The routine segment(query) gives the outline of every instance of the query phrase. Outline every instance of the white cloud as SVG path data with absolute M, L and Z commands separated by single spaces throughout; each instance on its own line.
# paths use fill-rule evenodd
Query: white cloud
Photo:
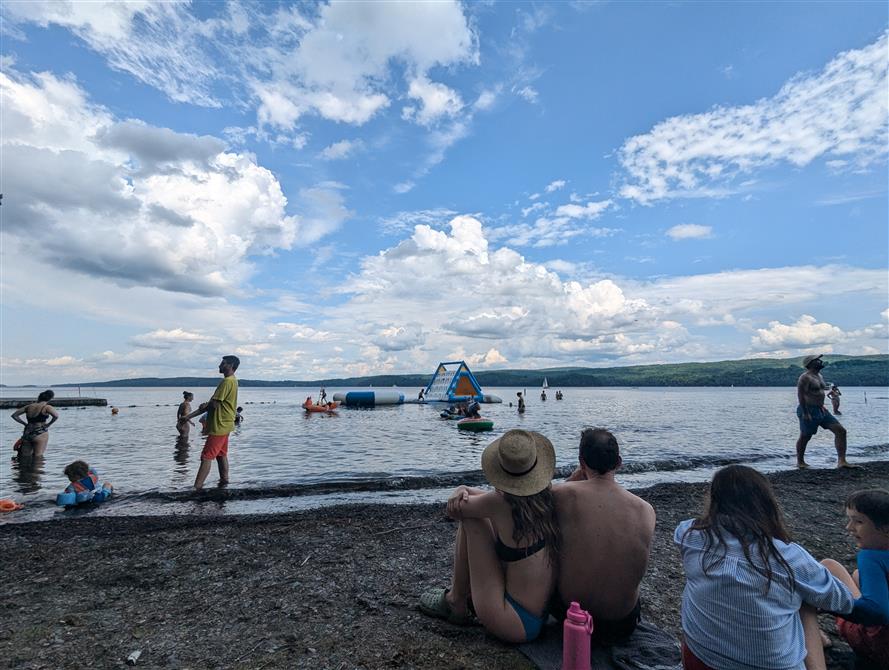
M 704 239 L 712 237 L 712 227 L 696 224 L 678 224 L 667 230 L 666 235 L 674 240 L 695 239 Z
M 531 84 L 519 87 L 514 87 L 513 92 L 526 101 L 532 104 L 536 104 L 539 99 L 539 93 Z
M 481 111 L 486 111 L 491 109 L 495 104 L 498 96 L 499 90 L 483 90 L 473 104 L 474 109 Z
M 784 324 L 778 321 L 771 321 L 766 328 L 757 329 L 756 334 L 751 339 L 751 346 L 754 350 L 765 351 L 810 348 L 817 345 L 827 346 L 841 342 L 846 336 L 842 329 L 825 322 L 819 323 L 812 315 L 803 315 L 793 324 Z
M 411 80 L 408 91 L 408 96 L 421 102 L 420 108 L 406 107 L 403 112 L 403 118 L 414 120 L 418 123 L 425 126 L 433 125 L 443 118 L 452 118 L 458 115 L 464 106 L 461 96 L 456 92 L 443 84 L 429 81 L 426 77 L 419 77 Z
M 540 210 L 546 209 L 548 207 L 548 203 L 544 202 L 535 202 L 528 207 L 521 209 L 522 217 L 525 218 L 530 214 Z
M 180 328 L 175 328 L 169 330 L 159 329 L 131 338 L 131 343 L 136 346 L 150 348 L 166 349 L 185 344 L 205 344 L 222 343 L 221 338 L 214 336 L 210 336 L 184 330 Z
M 432 67 L 478 63 L 477 40 L 459 2 L 411 3 L 359 3 L 332 1 L 311 9 L 306 7 L 227 3 L 205 18 L 197 17 L 189 3 L 152 1 L 112 2 L 81 2 L 62 0 L 54 2 L 6 2 L 2 4 L 4 21 L 11 26 L 26 23 L 61 26 L 73 32 L 113 66 L 162 91 L 174 101 L 217 107 L 227 100 L 241 103 L 246 100 L 256 107 L 259 130 L 268 125 L 286 133 L 292 131 L 303 115 L 315 114 L 329 120 L 361 125 L 390 104 L 395 91 L 393 72 L 403 72 L 406 87 L 417 81 L 416 95 L 425 105 L 419 116 L 424 120 L 453 111 L 456 93 L 442 101 L 440 85 L 428 82 L 427 74 Z
M 817 158 L 848 159 L 861 166 L 885 156 L 887 147 L 887 55 L 889 36 L 887 32 L 871 45 L 839 54 L 818 73 L 804 73 L 791 78 L 776 95 L 745 106 L 715 108 L 705 113 L 672 117 L 658 124 L 647 133 L 628 139 L 620 149 L 619 160 L 626 174 L 621 196 L 646 204 L 664 198 L 725 193 L 736 177 L 778 163 L 787 163 L 799 167 L 807 165 Z
M 425 341 L 425 334 L 421 324 L 415 323 L 414 324 L 396 325 L 390 325 L 383 328 L 379 329 L 372 342 L 382 351 L 390 352 L 407 350 L 422 345 Z
M 201 26 L 189 16 L 186 4 L 151 0 L 136 0 L 131 2 L 101 1 L 93 2 L 30 0 L 4 2 L 2 12 L 4 20 L 12 24 L 31 22 L 44 27 L 54 25 L 68 29 L 94 50 L 104 56 L 111 67 L 128 73 L 145 83 L 162 90 L 171 100 L 213 107 L 221 105 L 211 89 L 219 74 L 203 52 L 200 42 Z
M 418 224 L 424 224 L 436 228 L 442 227 L 458 212 L 445 208 L 410 211 L 401 211 L 392 216 L 380 220 L 380 227 L 389 234 L 409 232 Z
M 0 87 L 4 100 L 0 116 L 3 127 L 3 183 L 16 197 L 4 204 L 4 234 L 18 237 L 29 255 L 84 274 L 99 276 L 127 285 L 150 285 L 173 291 L 215 294 L 235 290 L 252 271 L 250 256 L 292 246 L 297 239 L 300 220 L 285 213 L 287 201 L 276 178 L 249 155 L 227 152 L 219 139 L 184 134 L 134 121 L 116 121 L 108 111 L 90 103 L 74 81 L 43 73 L 30 78 L 11 71 L 0 75 Z
M 568 183 L 564 180 L 556 180 L 545 186 L 545 190 L 548 194 L 561 189 Z
M 595 219 L 599 217 L 613 204 L 612 199 L 598 202 L 588 202 L 584 207 L 576 204 L 568 204 L 558 207 L 556 211 L 556 216 L 563 216 L 571 218 Z
M 364 144 L 362 140 L 342 140 L 326 147 L 319 153 L 319 157 L 325 160 L 339 160 L 347 158 L 356 152 L 363 149 Z

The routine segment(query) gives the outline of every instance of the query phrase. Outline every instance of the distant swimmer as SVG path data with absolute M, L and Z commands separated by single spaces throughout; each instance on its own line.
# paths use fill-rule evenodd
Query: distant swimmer
M 823 354 L 804 356 L 802 363 L 806 370 L 799 378 L 797 386 L 798 402 L 797 415 L 799 419 L 800 434 L 796 444 L 797 467 L 806 468 L 805 456 L 806 446 L 819 427 L 827 429 L 834 433 L 834 437 L 838 468 L 859 467 L 849 464 L 846 459 L 847 431 L 840 423 L 824 406 L 827 386 L 821 374 L 825 365 L 822 359 Z
M 830 392 L 827 393 L 827 397 L 831 399 L 832 405 L 832 410 L 834 414 L 838 415 L 842 415 L 842 412 L 839 411 L 840 401 L 840 397 L 842 394 L 839 388 L 836 384 L 833 384 L 831 388 Z
M 523 414 L 525 411 L 525 404 L 522 392 L 517 392 L 518 402 L 518 413 Z
M 236 410 L 236 414 L 234 420 L 235 425 L 238 426 L 244 421 L 243 413 L 243 409 L 240 405 Z
M 193 422 L 182 418 L 186 415 L 190 414 L 192 410 L 191 403 L 194 397 L 193 393 L 187 391 L 183 391 L 183 400 L 178 407 L 177 412 L 177 429 L 179 433 L 180 440 L 184 442 L 188 441 L 191 426 L 195 426 Z
M 545 389 L 541 391 L 540 397 L 541 401 L 546 401 L 547 399 L 546 393 Z

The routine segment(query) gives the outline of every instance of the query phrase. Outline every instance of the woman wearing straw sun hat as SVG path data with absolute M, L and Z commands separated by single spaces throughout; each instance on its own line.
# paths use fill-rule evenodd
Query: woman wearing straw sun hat
M 538 636 L 546 617 L 545 606 L 555 586 L 557 560 L 561 539 L 550 487 L 555 465 L 555 454 L 551 442 L 538 432 L 511 430 L 487 446 L 482 455 L 481 464 L 486 477 L 495 490 L 487 491 L 461 486 L 454 491 L 447 502 L 447 514 L 460 522 L 457 532 L 453 575 L 450 588 L 429 591 L 420 598 L 420 608 L 423 612 L 462 625 L 472 622 L 472 610 L 488 631 L 505 641 L 518 643 L 532 640 Z

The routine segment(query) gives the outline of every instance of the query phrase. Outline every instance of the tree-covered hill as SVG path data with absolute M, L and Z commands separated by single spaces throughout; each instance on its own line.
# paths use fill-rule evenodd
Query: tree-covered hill
M 550 387 L 655 386 L 793 386 L 802 372 L 801 357 L 783 359 L 749 359 L 730 361 L 670 364 L 601 368 L 552 368 L 537 370 L 504 370 L 474 371 L 482 387 L 540 387 L 545 377 Z M 826 380 L 842 386 L 889 386 L 889 355 L 856 356 L 828 355 L 823 358 L 827 364 L 823 373 Z M 275 381 L 239 379 L 240 385 L 246 387 L 392 387 L 424 387 L 430 382 L 431 374 L 387 375 L 361 377 Z M 176 377 L 172 378 L 139 378 L 77 384 L 60 384 L 55 386 L 166 387 L 190 387 L 215 386 L 220 378 Z

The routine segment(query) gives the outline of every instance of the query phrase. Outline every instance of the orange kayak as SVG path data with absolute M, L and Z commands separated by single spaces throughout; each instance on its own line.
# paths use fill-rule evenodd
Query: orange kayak
M 334 413 L 340 404 L 337 402 L 331 402 L 325 405 L 310 404 L 305 402 L 301 405 L 307 412 L 326 413 Z

